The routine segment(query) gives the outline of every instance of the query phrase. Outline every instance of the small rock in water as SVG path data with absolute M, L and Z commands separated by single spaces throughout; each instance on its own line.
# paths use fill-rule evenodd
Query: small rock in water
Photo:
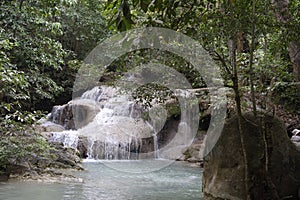
M 294 129 L 292 132 L 294 136 L 297 136 L 300 132 L 300 130 L 298 129 Z
M 300 136 L 295 135 L 293 136 L 292 136 L 291 140 L 294 142 L 300 142 Z
M 300 130 L 298 129 L 294 129 L 292 132 L 293 136 L 291 137 L 291 141 L 295 143 L 296 143 L 300 142 Z

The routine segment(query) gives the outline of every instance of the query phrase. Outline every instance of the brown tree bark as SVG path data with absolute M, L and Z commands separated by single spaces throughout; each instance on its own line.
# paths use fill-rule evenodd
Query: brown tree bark
M 291 41 L 288 47 L 288 50 L 291 61 L 293 65 L 293 71 L 296 83 L 296 87 L 298 92 L 298 96 L 300 100 L 300 42 L 294 41 L 292 43 Z

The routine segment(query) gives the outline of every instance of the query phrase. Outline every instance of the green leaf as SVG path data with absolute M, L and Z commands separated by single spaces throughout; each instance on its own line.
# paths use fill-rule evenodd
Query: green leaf
M 3 105 L 6 110 L 10 112 L 11 110 L 11 105 L 7 103 L 3 103 L 5 104 Z

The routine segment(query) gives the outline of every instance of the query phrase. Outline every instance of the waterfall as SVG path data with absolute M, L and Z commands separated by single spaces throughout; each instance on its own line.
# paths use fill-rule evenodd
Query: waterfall
M 165 132 L 161 132 L 163 129 L 168 117 L 167 111 L 162 104 L 157 104 L 146 110 L 134 101 L 132 97 L 122 91 L 118 88 L 109 86 L 102 86 L 100 87 L 95 87 L 85 92 L 79 97 L 71 101 L 64 105 L 54 107 L 51 113 L 48 117 L 48 122 L 45 122 L 45 127 L 49 130 L 53 129 L 51 134 L 50 142 L 59 142 L 66 146 L 77 148 L 83 157 L 89 159 L 97 159 L 118 160 L 159 158 L 175 159 L 179 157 L 183 149 L 192 142 L 193 138 L 194 129 L 189 122 L 195 118 L 196 114 L 192 115 L 189 112 L 189 103 L 182 103 L 181 116 L 182 119 L 176 130 L 171 128 L 173 137 L 168 137 Z M 184 102 L 189 98 L 189 93 L 181 91 L 177 91 L 178 99 Z M 148 116 L 147 120 L 142 119 L 143 116 Z M 53 128 L 51 124 L 57 125 Z M 50 123 L 51 128 L 47 127 Z
M 76 131 L 64 131 L 60 132 L 52 132 L 52 139 L 51 137 L 50 142 L 54 142 L 63 143 L 64 146 L 73 147 L 73 148 L 77 148 L 78 140 L 78 132 Z
M 153 133 L 152 135 L 153 137 L 153 146 L 154 158 L 157 159 L 159 158 L 159 153 L 158 144 L 158 140 L 157 133 L 158 133 L 156 129 L 155 130 L 155 126 L 151 125 L 147 120 L 146 123 L 148 126 L 149 126 Z
M 159 158 L 158 145 L 157 133 L 155 133 L 154 135 L 153 133 L 154 147 L 154 158 L 157 159 Z
M 80 98 L 70 101 L 68 104 L 54 107 L 48 119 L 51 122 L 62 125 L 67 130 L 60 132 L 52 132 L 51 142 L 58 142 L 62 143 L 66 146 L 77 147 L 80 140 L 86 151 L 86 157 L 89 159 L 107 159 L 111 160 L 118 159 L 138 159 L 142 143 L 142 138 L 148 138 L 153 130 L 141 118 L 141 108 L 127 95 L 121 94 L 117 88 L 106 86 L 102 86 L 100 87 L 96 87 L 83 93 Z M 155 148 L 158 149 L 157 137 L 155 133 Z

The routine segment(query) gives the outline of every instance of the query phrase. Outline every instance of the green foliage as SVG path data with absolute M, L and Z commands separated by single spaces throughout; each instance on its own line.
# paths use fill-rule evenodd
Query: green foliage
M 125 54 L 114 61 L 111 66 L 115 66 L 115 72 L 127 72 L 137 67 L 147 64 L 151 62 L 157 63 L 161 63 L 163 65 L 174 69 L 185 76 L 186 79 L 190 82 L 192 87 L 195 88 L 205 87 L 206 85 L 200 73 L 189 63 L 180 56 L 169 52 L 156 49 L 142 49 L 134 51 Z M 173 82 L 173 79 L 168 81 Z M 157 75 L 160 77 L 162 74 Z M 119 77 L 114 77 L 117 79 Z M 117 76 L 119 75 L 116 73 Z
M 137 88 L 132 95 L 136 102 L 140 103 L 142 105 L 147 108 L 151 108 L 154 104 L 158 104 L 166 102 L 168 99 L 173 98 L 173 92 L 168 88 L 163 86 L 156 83 L 149 83 Z
M 62 97 L 66 101 L 71 98 L 73 84 L 77 71 L 81 64 L 80 60 L 84 58 L 89 51 L 93 49 L 102 38 L 108 33 L 105 29 L 105 22 L 100 12 L 102 8 L 98 1 L 62 1 L 58 0 L 46 1 L 2 1 L 0 4 L 0 25 L 1 23 L 0 38 L 1 43 L 0 50 L 0 63 L 2 91 L 0 96 L 5 112 L 1 108 L 1 113 L 14 112 L 16 109 L 20 111 L 33 111 L 39 109 L 48 109 L 57 97 Z
M 0 104 L 0 108 L 1 116 L 4 116 L 9 113 L 13 113 L 22 107 L 22 104 L 24 101 L 29 99 L 28 93 L 27 91 L 29 84 L 23 71 L 18 71 L 10 61 L 7 51 L 11 50 L 12 48 L 16 46 L 15 44 L 6 39 L 2 36 L 3 29 L 1 29 L 0 36 L 1 45 L 0 50 L 0 85 L 2 86 L 0 89 L 0 97 L 1 101 Z
M 238 69 L 239 83 L 244 89 L 241 91 L 247 92 L 250 84 L 250 76 L 255 77 L 253 81 L 255 92 L 261 94 L 270 94 L 270 88 L 285 93 L 282 95 L 291 98 L 283 98 L 288 101 L 287 104 L 296 103 L 292 99 L 296 97 L 296 91 L 291 89 L 285 90 L 272 88 L 279 85 L 272 85 L 272 82 L 286 82 L 292 84 L 294 80 L 294 76 L 290 59 L 287 51 L 287 47 L 290 41 L 300 41 L 299 32 L 299 5 L 298 1 L 290 1 L 288 9 L 290 18 L 288 22 L 281 23 L 277 20 L 273 9 L 269 9 L 275 6 L 269 1 L 258 0 L 248 1 L 239 0 L 231 1 L 223 1 L 219 0 L 211 1 L 185 1 L 173 0 L 150 1 L 134 0 L 129 1 L 117 0 L 111 0 L 106 2 L 106 15 L 110 17 L 112 22 L 110 26 L 120 31 L 134 27 L 132 26 L 117 26 L 122 22 L 123 18 L 134 22 L 135 27 L 156 26 L 169 28 L 191 36 L 199 41 L 219 65 L 222 71 L 226 86 L 233 87 L 232 47 L 228 44 L 236 39 L 236 44 L 242 46 L 242 49 L 238 49 L 236 57 Z M 171 63 L 163 63 L 172 66 L 187 77 L 194 72 L 189 71 L 190 65 L 184 64 L 176 58 L 171 58 Z M 188 79 L 194 87 L 202 86 L 194 81 L 197 79 Z M 280 93 L 274 92 L 275 97 L 271 99 L 280 99 Z M 125 1 L 127 5 L 126 10 L 120 9 Z M 167 56 L 163 52 L 159 52 L 160 56 Z M 145 55 L 141 55 L 140 61 L 144 59 Z M 119 17 L 123 12 L 123 17 L 121 21 Z M 250 65 L 250 57 L 254 57 Z M 251 65 L 254 70 L 249 70 Z M 285 101 L 276 101 L 277 103 Z M 241 48 L 237 46 L 233 48 Z
M 167 103 L 166 105 L 166 109 L 168 113 L 168 117 L 172 117 L 171 116 L 175 117 L 175 118 L 180 116 L 181 112 L 181 109 L 178 101 L 175 101 L 171 103 Z
M 58 99 L 65 102 L 71 99 L 73 83 L 76 74 L 82 60 L 89 51 L 94 48 L 97 44 L 108 33 L 105 29 L 105 23 L 101 14 L 102 6 L 97 0 L 82 1 L 70 0 L 43 0 L 39 1 L 31 0 L 26 1 L 22 0 L 5 0 L 0 2 L 0 115 L 0 169 L 2 170 L 22 159 L 29 159 L 32 154 L 43 155 L 49 147 L 44 139 L 28 127 L 34 123 L 44 115 L 39 109 L 44 111 L 50 108 L 51 104 Z
M 0 36 L 2 43 L 2 51 L 0 64 L 2 88 L 1 93 L 1 102 L 5 104 L 8 112 L 13 112 L 17 110 L 29 110 L 33 111 L 36 108 L 33 106 L 46 99 L 53 99 L 54 95 L 62 91 L 62 87 L 58 86 L 54 80 L 50 76 L 52 71 L 58 71 L 62 69 L 64 52 L 60 43 L 54 39 L 61 34 L 60 24 L 52 19 L 56 14 L 52 14 L 57 11 L 55 7 L 49 7 L 49 5 L 55 4 L 57 1 L 34 2 L 36 1 L 2 1 L 0 9 L 1 14 L 0 19 L 0 23 L 2 28 L 0 32 Z M 4 114 L 2 109 L 1 114 Z
M 106 28 L 106 22 L 101 12 L 104 9 L 102 4 L 101 4 L 96 0 L 86 0 L 82 1 L 79 1 L 71 6 L 67 6 L 61 5 L 62 14 L 57 19 L 62 23 L 61 28 L 63 32 L 63 37 L 59 37 L 64 49 L 70 52 L 68 56 L 70 59 L 74 59 L 83 60 L 92 49 L 105 37 L 110 33 Z
M 36 133 L 30 128 L 18 122 L 6 120 L 0 122 L 1 127 L 0 130 L 0 171 L 9 172 L 12 166 L 20 162 L 28 160 L 33 156 L 44 156 L 48 153 L 49 145 L 43 137 Z
M 190 1 L 186 0 L 182 1 L 176 0 L 172 1 L 166 0 L 156 0 L 152 1 L 148 0 L 111 0 L 106 2 L 106 6 L 107 12 L 111 19 L 111 25 L 116 25 L 114 26 L 117 30 L 122 31 L 127 30 L 131 28 L 134 23 L 137 26 L 149 26 L 164 27 L 171 28 L 175 30 L 179 30 L 184 33 L 191 35 L 196 32 L 193 26 L 198 23 L 199 15 L 205 8 L 205 1 Z
M 281 105 L 290 112 L 292 113 L 299 114 L 300 104 L 300 102 L 297 94 L 297 90 L 295 86 L 295 85 L 289 83 L 283 82 L 277 82 L 274 86 L 274 87 L 271 92 L 273 93 L 272 98 L 273 102 L 277 105 Z

